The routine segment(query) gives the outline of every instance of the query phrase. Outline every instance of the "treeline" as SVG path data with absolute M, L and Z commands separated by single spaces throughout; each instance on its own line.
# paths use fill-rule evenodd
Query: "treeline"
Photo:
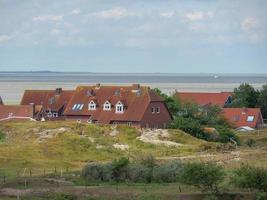
M 173 117 L 173 119 L 168 128 L 174 129 L 178 129 L 182 130 L 191 135 L 195 137 L 209 141 L 219 142 L 226 143 L 231 139 L 235 140 L 238 144 L 238 138 L 231 129 L 231 127 L 226 120 L 222 117 L 221 113 L 222 109 L 215 105 L 211 105 L 204 108 L 195 103 L 189 102 L 181 103 L 179 99 L 176 94 L 169 95 L 169 96 L 163 93 L 158 89 L 154 89 L 156 93 L 157 93 L 164 98 L 165 102 Z M 214 128 L 214 131 L 208 131 L 204 128 Z
M 265 118 L 267 118 L 267 84 L 262 86 L 263 87 L 259 90 L 256 89 L 252 86 L 249 84 L 245 83 L 243 84 L 242 84 L 237 88 L 234 89 L 234 92 L 232 104 L 231 103 L 230 107 L 238 107 L 243 108 L 241 107 L 254 108 L 260 108 L 263 116 Z
M 210 162 L 208 163 L 195 162 L 187 163 L 182 163 L 178 161 L 170 161 L 157 163 L 151 155 L 145 158 L 137 161 L 131 161 L 127 158 L 124 157 L 108 163 L 91 163 L 85 166 L 82 171 L 82 177 L 89 183 L 103 182 L 116 183 L 178 183 L 178 189 L 181 190 L 179 184 L 193 186 L 203 192 L 215 195 L 219 195 L 223 190 L 227 190 L 226 186 L 230 186 L 236 188 L 246 188 L 261 192 L 262 197 L 267 198 L 266 194 L 267 190 L 267 170 L 263 168 L 244 165 L 234 170 L 229 173 L 229 170 L 226 171 L 223 167 Z

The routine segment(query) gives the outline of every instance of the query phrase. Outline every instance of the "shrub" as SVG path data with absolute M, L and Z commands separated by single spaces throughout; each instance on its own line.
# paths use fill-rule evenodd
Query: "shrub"
M 111 180 L 112 166 L 110 163 L 103 164 L 93 163 L 92 163 L 85 166 L 82 171 L 82 176 L 88 180 L 91 181 L 109 181 Z
M 128 174 L 128 166 L 130 162 L 128 158 L 122 157 L 122 158 L 114 160 L 112 163 L 112 179 L 116 181 L 117 182 L 118 182 L 122 181 L 126 179 Z
M 224 173 L 223 168 L 212 163 L 206 163 L 208 164 L 202 163 L 188 163 L 183 167 L 182 172 L 180 177 L 180 181 L 185 184 L 194 186 L 202 190 L 202 191 L 214 193 L 218 193 L 218 188 L 219 184 L 223 181 L 224 175 Z
M 207 139 L 209 138 L 209 134 L 205 133 L 200 123 L 197 121 L 191 118 L 186 118 L 179 116 L 180 117 L 176 117 L 172 122 L 171 121 L 170 128 L 176 129 L 180 129 L 186 132 L 195 137 L 202 139 Z
M 250 166 L 246 165 L 244 165 L 234 171 L 233 175 L 231 178 L 231 182 L 236 186 L 241 188 L 245 188 L 258 189 L 259 191 L 263 191 L 266 192 L 267 190 L 267 170 L 263 168 Z
M 166 182 L 168 183 L 177 182 L 182 166 L 183 165 L 179 162 L 177 161 L 171 161 L 157 166 L 154 170 L 153 179 L 157 182 Z
M 245 142 L 246 145 L 250 147 L 251 147 L 255 146 L 256 142 L 254 139 L 247 139 Z
M 230 142 L 230 138 L 231 139 L 235 140 L 239 145 L 239 138 L 235 135 L 233 131 L 228 128 L 224 126 L 216 126 L 216 129 L 219 133 L 219 137 L 218 142 L 225 143 Z
M 53 200 L 78 200 L 78 198 L 76 196 L 68 194 L 60 194 L 62 193 L 55 195 L 56 196 L 51 199 Z
M 151 172 L 149 168 L 143 165 L 138 163 L 134 163 L 129 166 L 129 172 L 128 177 L 130 181 L 135 182 L 140 182 L 145 183 L 143 182 L 148 182 L 148 180 L 151 180 Z
M 5 138 L 5 134 L 1 132 L 0 133 L 0 143 L 3 142 L 4 142 Z

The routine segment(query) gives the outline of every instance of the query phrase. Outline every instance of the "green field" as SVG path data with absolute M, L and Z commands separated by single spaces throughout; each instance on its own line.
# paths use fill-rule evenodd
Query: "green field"
M 235 150 L 232 145 L 209 142 L 195 138 L 179 130 L 168 130 L 159 135 L 155 139 L 154 131 L 150 131 L 147 135 L 151 134 L 151 142 L 143 142 L 139 138 L 144 132 L 137 129 L 125 126 L 118 126 L 79 124 L 72 122 L 58 121 L 56 122 L 6 122 L 0 124 L 0 178 L 1 192 L 5 194 L 0 199 L 12 200 L 15 199 L 17 193 L 27 199 L 51 199 L 50 195 L 61 193 L 75 194 L 81 199 L 178 199 L 204 199 L 204 195 L 194 188 L 176 184 L 162 184 L 158 183 L 148 184 L 128 184 L 122 183 L 119 187 L 119 191 L 114 184 L 95 183 L 85 186 L 80 177 L 80 171 L 84 165 L 90 162 L 106 162 L 124 156 L 134 160 L 146 155 L 153 155 L 159 163 L 167 160 L 179 159 L 183 162 L 195 160 L 204 161 L 212 161 L 224 166 L 227 172 L 243 163 L 248 163 L 252 165 L 267 167 L 267 130 L 264 129 L 258 132 L 246 133 L 237 133 L 240 139 L 240 145 Z M 242 199 L 251 199 L 254 194 L 246 190 L 237 190 L 234 188 L 226 189 L 227 195 L 222 199 L 231 199 L 231 194 L 241 193 Z M 228 188 L 226 182 L 223 187 Z M 38 196 L 38 198 L 31 198 L 34 196 Z

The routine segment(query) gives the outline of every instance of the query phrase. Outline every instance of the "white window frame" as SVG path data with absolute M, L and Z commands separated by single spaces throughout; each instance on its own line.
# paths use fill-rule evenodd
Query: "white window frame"
M 159 114 L 160 112 L 160 107 L 156 107 L 156 113 Z
M 116 106 L 115 113 L 124 113 L 124 106 L 121 101 L 120 101 L 116 103 Z
M 156 113 L 156 111 L 155 107 L 151 107 L 151 113 L 154 114 Z
M 54 118 L 58 117 L 58 113 L 53 113 L 53 117 L 56 117 Z
M 103 110 L 106 111 L 110 111 L 111 109 L 111 103 L 108 101 L 106 101 L 103 106 Z
M 96 110 L 96 103 L 94 101 L 90 101 L 88 105 L 88 110 Z

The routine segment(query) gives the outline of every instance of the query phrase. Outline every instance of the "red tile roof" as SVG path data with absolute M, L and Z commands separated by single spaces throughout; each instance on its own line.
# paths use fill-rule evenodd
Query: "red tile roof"
M 131 86 L 99 86 L 101 87 L 93 86 L 81 86 L 77 87 L 75 92 L 73 96 L 69 102 L 65 110 L 64 115 L 69 116 L 90 116 L 91 119 L 99 122 L 100 123 L 109 123 L 113 121 L 140 121 L 142 118 L 146 109 L 150 102 L 156 102 L 158 101 L 163 102 L 163 99 L 156 94 L 148 87 L 141 87 L 138 85 Z M 123 113 L 115 113 L 115 105 L 120 101 L 124 105 L 125 109 Z M 88 110 L 88 105 L 91 100 L 96 101 L 98 106 L 96 110 Z M 106 101 L 110 102 L 112 106 L 110 111 L 103 110 L 103 106 Z M 82 110 L 73 110 L 74 104 L 78 104 L 83 105 Z
M 58 111 L 64 106 L 66 106 L 68 102 L 71 98 L 74 92 L 75 91 L 61 90 L 59 94 L 55 91 L 57 90 L 25 90 L 23 97 L 21 101 L 21 105 L 28 105 L 32 103 L 33 103 L 36 105 L 42 105 L 45 110 L 49 110 L 50 109 L 54 111 Z
M 224 106 L 230 96 L 232 96 L 232 93 L 228 92 L 214 93 L 203 93 L 185 92 L 178 92 L 176 94 L 182 102 L 193 102 L 198 104 L 202 106 L 205 106 L 210 104 L 213 105 L 217 105 L 221 107 L 225 107 Z
M 260 126 L 263 125 L 263 120 L 261 112 L 259 108 L 224 108 L 222 112 L 223 115 L 233 126 L 239 128 L 237 127 L 247 126 L 253 128 L 257 128 L 260 124 Z
M 33 106 L 31 105 L 0 105 L 0 121 L 8 120 L 13 119 L 29 119 L 33 118 Z

